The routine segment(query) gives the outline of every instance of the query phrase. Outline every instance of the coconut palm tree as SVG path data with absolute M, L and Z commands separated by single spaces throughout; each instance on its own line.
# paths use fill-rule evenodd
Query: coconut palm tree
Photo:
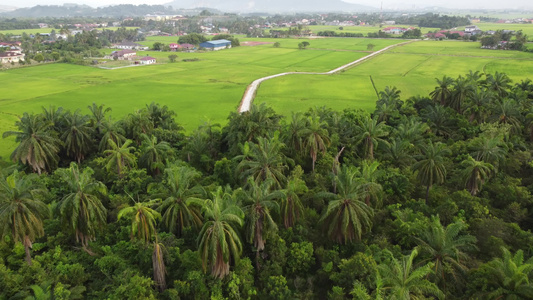
M 279 132 L 276 132 L 273 137 L 269 138 L 258 137 L 257 145 L 256 143 L 247 142 L 249 147 L 249 148 L 246 154 L 236 157 L 236 159 L 242 159 L 236 170 L 240 175 L 241 179 L 245 180 L 250 176 L 257 183 L 267 180 L 272 180 L 278 188 L 285 184 L 286 178 L 284 172 L 287 168 L 286 163 L 287 159 L 281 152 L 285 146 L 279 139 Z
M 363 144 L 365 157 L 370 160 L 374 160 L 374 151 L 378 146 L 379 143 L 387 143 L 383 138 L 389 135 L 387 125 L 383 122 L 378 123 L 377 119 L 373 119 L 368 116 L 362 119 L 356 129 L 358 133 L 356 140 L 357 140 L 357 144 Z
M 504 99 L 495 107 L 493 115 L 489 119 L 494 122 L 497 122 L 501 124 L 507 124 L 511 125 L 512 132 L 517 133 L 521 131 L 522 121 L 522 116 L 520 113 L 519 107 L 515 100 L 508 99 Z
M 110 139 L 116 146 L 121 147 L 126 140 L 123 129 L 120 125 L 120 122 L 112 122 L 111 117 L 106 121 L 101 124 L 101 128 L 102 136 L 99 143 L 99 152 L 103 152 L 106 150 L 112 149 L 110 144 L 108 142 Z
M 161 171 L 168 156 L 172 155 L 172 149 L 168 143 L 164 141 L 158 143 L 158 139 L 154 136 L 149 137 L 146 135 L 142 135 L 143 141 L 141 145 L 141 155 L 139 158 L 139 165 L 146 168 L 148 172 L 154 175 L 159 175 Z
M 489 179 L 494 169 L 493 165 L 490 164 L 483 161 L 479 161 L 475 160 L 469 155 L 467 159 L 463 160 L 461 164 L 464 168 L 462 172 L 462 177 L 465 182 L 465 186 L 471 194 L 474 197 L 481 189 L 485 181 Z
M 462 114 L 463 105 L 467 98 L 471 96 L 474 92 L 474 86 L 469 79 L 459 76 L 455 81 L 453 85 L 453 90 L 450 105 L 451 108 L 455 109 L 458 113 Z
M 430 142 L 429 144 L 420 147 L 421 154 L 416 156 L 417 161 L 412 167 L 414 171 L 418 171 L 417 178 L 420 182 L 422 184 L 427 186 L 426 193 L 426 201 L 429 199 L 429 190 L 433 184 L 439 184 L 444 182 L 446 177 L 446 170 L 444 162 L 445 156 L 450 155 L 451 151 L 443 144 Z
M 504 73 L 499 73 L 501 72 L 496 71 L 494 75 L 490 74 L 486 74 L 486 78 L 484 82 L 488 89 L 496 93 L 497 97 L 501 99 L 505 98 L 508 94 L 508 91 L 511 87 L 512 80 Z
M 81 173 L 76 163 L 71 163 L 69 169 L 58 169 L 58 173 L 65 184 L 68 191 L 62 198 L 57 207 L 59 211 L 63 225 L 69 230 L 73 232 L 77 242 L 80 242 L 84 250 L 91 253 L 88 247 L 89 241 L 94 239 L 98 229 L 102 227 L 106 224 L 107 210 L 102 204 L 100 198 L 105 196 L 107 192 L 106 186 L 99 181 L 94 180 L 92 176 L 94 172 L 91 168 L 85 168 Z
M 245 198 L 244 202 L 246 206 L 243 207 L 246 214 L 246 229 L 248 242 L 253 243 L 256 251 L 260 251 L 264 250 L 267 232 L 272 231 L 277 231 L 277 226 L 272 217 L 271 212 L 275 213 L 279 212 L 279 204 L 274 200 L 283 198 L 283 193 L 280 191 L 270 191 L 274 183 L 272 180 L 265 180 L 260 185 L 250 177 L 248 180 L 248 185 L 249 189 L 244 193 Z
M 31 255 L 30 250 L 35 239 L 44 235 L 43 220 L 49 216 L 49 209 L 46 204 L 39 200 L 39 194 L 45 191 L 37 185 L 37 179 L 35 174 L 27 175 L 16 171 L 6 178 L 0 173 L 0 232 L 1 238 L 9 234 L 14 241 L 23 243 L 25 250 L 27 263 L 31 266 Z
M 135 202 L 134 206 L 125 207 L 119 211 L 118 216 L 119 221 L 123 217 L 127 217 L 131 218 L 131 237 L 132 239 L 136 236 L 139 240 L 145 244 L 145 245 L 151 242 L 153 236 L 157 235 L 156 230 L 156 223 L 158 219 L 161 219 L 161 215 L 156 211 L 149 206 L 153 205 L 153 200 L 149 202 Z
M 329 201 L 328 206 L 320 221 L 325 223 L 328 237 L 339 243 L 345 243 L 352 242 L 361 238 L 362 233 L 370 229 L 372 225 L 373 209 L 364 203 L 367 193 L 362 186 L 357 169 L 351 167 L 343 167 L 335 179 L 337 193 L 323 193 L 325 197 L 334 199 Z
M 52 130 L 53 123 L 43 121 L 36 115 L 24 113 L 20 120 L 15 123 L 20 131 L 7 131 L 3 133 L 3 138 L 11 136 L 15 136 L 15 140 L 20 143 L 15 149 L 11 155 L 11 159 L 15 162 L 19 161 L 23 164 L 30 166 L 34 172 L 40 174 L 44 171 L 50 171 L 57 166 L 59 159 L 58 153 L 59 153 L 61 142 L 57 137 L 57 133 Z
M 89 117 L 90 121 L 89 122 L 90 126 L 96 131 L 98 135 L 101 135 L 104 131 L 105 126 L 104 124 L 108 121 L 104 115 L 112 110 L 110 107 L 104 109 L 105 104 L 104 106 L 103 104 L 99 106 L 95 103 L 91 103 L 93 104 L 87 108 L 91 111 L 91 116 Z
M 486 299 L 506 299 L 510 300 L 529 299 L 533 299 L 533 285 L 530 281 L 531 276 L 533 276 L 533 257 L 525 260 L 523 250 L 518 250 L 513 256 L 508 249 L 502 248 L 503 254 L 501 258 L 496 258 L 486 264 L 481 266 L 480 269 L 488 273 L 487 283 L 488 287 L 483 288 L 483 292 L 479 292 L 479 296 Z M 488 290 L 490 292 L 484 292 Z
M 375 161 L 372 162 L 367 160 L 363 160 L 361 167 L 361 177 L 362 175 L 361 187 L 365 194 L 365 204 L 372 207 L 379 208 L 382 203 L 382 186 L 377 182 L 377 178 L 382 174 L 382 170 L 378 170 L 380 163 Z
M 135 150 L 135 148 L 129 146 L 132 142 L 131 140 L 127 140 L 122 146 L 118 146 L 113 140 L 108 140 L 108 144 L 110 147 L 110 149 L 104 151 L 104 155 L 107 155 L 107 159 L 106 168 L 108 172 L 115 168 L 118 176 L 121 177 L 123 169 L 128 165 L 132 166 L 135 165 L 135 155 L 130 152 Z
M 483 122 L 486 120 L 489 109 L 488 109 L 492 101 L 493 97 L 493 93 L 484 89 L 479 89 L 470 95 L 465 103 L 465 108 L 464 112 L 466 116 L 468 116 L 470 122 L 477 122 L 478 124 Z
M 425 299 L 425 296 L 433 295 L 440 299 L 444 298 L 442 291 L 433 283 L 425 279 L 432 271 L 433 263 L 429 263 L 419 267 L 415 268 L 413 261 L 418 254 L 417 249 L 414 249 L 411 254 L 403 257 L 399 260 L 394 257 L 390 251 L 386 250 L 390 257 L 390 261 L 379 265 L 378 270 L 379 274 L 383 281 L 383 287 L 382 289 L 385 293 L 385 299 L 398 300 L 421 299 Z
M 211 275 L 217 278 L 223 278 L 229 274 L 230 261 L 237 261 L 240 257 L 242 250 L 242 244 L 238 232 L 239 227 L 242 227 L 243 223 L 244 214 L 240 207 L 236 205 L 232 195 L 224 192 L 220 186 L 213 195 L 213 200 L 207 200 L 203 209 L 204 218 L 206 220 L 198 237 L 199 251 L 204 271 L 209 267 Z
M 438 104 L 433 107 L 429 107 L 422 115 L 425 120 L 427 120 L 427 124 L 429 125 L 430 129 L 435 135 L 439 136 L 448 137 L 452 135 L 453 131 L 454 124 L 450 117 L 451 109 Z
M 449 105 L 452 95 L 452 86 L 454 82 L 453 78 L 444 75 L 442 79 L 442 80 L 436 78 L 436 80 L 438 85 L 439 86 L 435 88 L 435 90 L 430 93 L 432 100 L 438 103 L 443 106 Z
M 482 161 L 490 164 L 497 169 L 501 163 L 505 160 L 508 150 L 507 146 L 500 138 L 496 137 L 490 138 L 483 136 L 473 140 L 470 146 L 471 153 L 470 153 L 473 158 L 478 161 Z
M 174 233 L 180 237 L 183 229 L 188 226 L 199 227 L 202 225 L 201 209 L 204 204 L 202 198 L 205 192 L 201 186 L 196 185 L 196 180 L 200 178 L 201 174 L 193 168 L 184 166 L 172 166 L 169 168 L 165 169 L 164 190 L 160 193 L 155 195 L 163 199 L 162 204 L 158 207 L 158 211 L 162 214 L 162 223 L 164 228 L 170 232 Z
M 465 275 L 468 270 L 466 264 L 470 258 L 465 251 L 475 250 L 476 238 L 467 234 L 462 234 L 467 226 L 463 221 L 457 221 L 445 227 L 441 224 L 439 217 L 433 217 L 430 224 L 415 239 L 420 248 L 422 260 L 420 264 L 425 264 L 431 261 L 434 265 L 433 270 L 436 277 L 436 281 L 446 290 L 447 282 L 449 274 L 456 284 L 461 284 L 460 276 Z
M 65 129 L 61 136 L 61 139 L 64 143 L 65 149 L 68 155 L 75 159 L 79 163 L 83 160 L 85 156 L 90 150 L 92 143 L 93 128 L 89 125 L 89 116 L 80 114 L 79 110 L 73 113 L 68 112 L 64 117 Z
M 384 159 L 390 162 L 394 165 L 400 167 L 410 166 L 416 161 L 413 157 L 412 153 L 414 146 L 407 141 L 399 138 L 396 138 L 389 142 L 385 151 Z
M 306 193 L 308 189 L 305 183 L 301 178 L 303 174 L 303 171 L 300 166 L 297 166 L 290 177 L 284 190 L 282 190 L 284 196 L 280 199 L 281 205 L 281 213 L 283 221 L 285 228 L 289 228 L 293 226 L 298 219 L 303 213 L 303 206 L 299 197 L 300 194 Z
M 327 123 L 321 120 L 317 117 L 311 117 L 307 119 L 307 123 L 305 127 L 300 132 L 301 138 L 303 142 L 303 147 L 304 151 L 308 152 L 312 160 L 312 170 L 314 171 L 318 153 L 325 154 L 330 143 L 329 134 L 327 128 Z

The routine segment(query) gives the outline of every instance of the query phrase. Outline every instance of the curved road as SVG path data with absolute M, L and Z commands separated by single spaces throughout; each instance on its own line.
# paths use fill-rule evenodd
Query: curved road
M 261 83 L 266 80 L 282 76 L 293 74 L 299 74 L 322 75 L 329 75 L 333 74 L 350 67 L 361 62 L 381 53 L 390 49 L 394 47 L 413 42 L 409 41 L 386 47 L 361 58 L 342 66 L 327 72 L 318 73 L 314 72 L 286 72 L 264 77 L 256 80 L 251 83 L 247 88 L 243 96 L 239 107 L 237 112 L 242 113 L 248 111 L 255 96 L 258 88 Z

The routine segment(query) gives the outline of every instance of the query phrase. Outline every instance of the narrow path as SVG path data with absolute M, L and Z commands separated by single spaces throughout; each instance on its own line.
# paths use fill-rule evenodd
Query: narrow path
M 349 63 L 327 72 L 289 72 L 281 73 L 260 78 L 252 82 L 247 88 L 243 96 L 240 104 L 238 110 L 239 114 L 250 110 L 251 104 L 256 94 L 258 88 L 261 83 L 266 80 L 287 75 L 296 74 L 323 75 L 330 75 L 351 67 L 374 56 L 379 54 L 392 48 L 409 43 L 414 42 L 412 41 L 405 42 L 389 46 Z

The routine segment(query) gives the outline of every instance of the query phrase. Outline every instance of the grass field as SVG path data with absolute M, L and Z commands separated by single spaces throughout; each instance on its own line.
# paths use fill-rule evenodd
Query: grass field
M 529 53 L 511 51 L 481 50 L 478 43 L 447 41 L 421 41 L 395 48 L 342 73 L 327 77 L 318 75 L 299 75 L 280 77 L 264 82 L 261 86 L 256 97 L 256 103 L 266 102 L 283 112 L 295 111 L 305 107 L 320 106 L 324 105 L 337 109 L 356 107 L 371 110 L 375 108 L 376 95 L 371 84 L 370 75 L 374 79 L 377 89 L 381 90 L 388 86 L 395 86 L 402 91 L 402 99 L 418 95 L 426 96 L 436 85 L 435 78 L 440 78 L 445 75 L 454 77 L 468 73 L 470 70 L 490 73 L 499 72 L 505 72 L 516 82 L 526 78 L 533 78 L 533 55 Z
M 154 101 L 167 106 L 178 113 L 177 121 L 190 131 L 207 120 L 224 124 L 229 113 L 237 108 L 246 86 L 254 80 L 264 76 L 290 71 L 324 72 L 367 55 L 367 44 L 375 44 L 375 50 L 403 41 L 397 39 L 331 38 L 307 39 L 310 43 L 309 50 L 298 50 L 297 46 L 303 39 L 259 39 L 268 42 L 280 42 L 281 48 L 273 48 L 271 44 L 255 46 L 244 46 L 215 52 L 193 53 L 178 53 L 178 63 L 167 63 L 169 52 L 141 51 L 139 56 L 148 55 L 158 58 L 158 64 L 154 65 L 107 70 L 92 67 L 62 64 L 52 64 L 27 67 L 0 72 L 0 132 L 15 129 L 14 123 L 23 112 L 39 112 L 43 106 L 55 105 L 70 109 L 80 109 L 87 114 L 87 106 L 94 102 L 111 107 L 113 118 L 119 118 Z M 479 43 L 448 41 L 420 41 L 393 49 L 353 68 L 331 76 L 295 75 L 281 77 L 264 82 L 257 93 L 256 102 L 267 102 L 282 114 L 288 114 L 292 111 L 325 105 L 338 109 L 357 107 L 370 110 L 374 108 L 376 96 L 369 79 L 372 74 L 379 90 L 389 86 L 396 86 L 401 90 L 403 99 L 418 94 L 425 95 L 435 87 L 434 78 L 444 75 L 456 76 L 472 70 L 507 72 L 515 81 L 533 75 L 533 57 L 530 53 L 486 50 L 479 49 Z M 0 156 L 7 158 L 15 146 L 14 139 L 4 139 L 0 145 Z M 177 37 L 151 37 L 142 43 L 149 45 L 164 38 L 174 42 Z M 199 58 L 197 62 L 182 62 L 187 58 Z M 240 38 L 245 41 L 252 39 Z
M 376 44 L 374 51 L 401 41 L 399 40 L 340 39 L 323 39 L 309 40 L 311 45 L 309 50 L 297 50 L 297 44 L 302 40 L 288 39 L 276 39 L 282 43 L 282 48 L 274 48 L 270 45 L 247 47 L 243 46 L 221 51 L 200 53 L 177 53 L 179 62 L 175 63 L 164 63 L 170 53 L 150 51 L 137 53 L 157 57 L 162 64 L 107 70 L 92 67 L 62 64 L 53 64 L 27 67 L 0 72 L 0 120 L 0 131 L 12 130 L 17 117 L 24 112 L 39 112 L 43 106 L 55 105 L 70 109 L 80 109 L 87 114 L 87 106 L 94 102 L 111 107 L 113 117 L 119 118 L 154 101 L 168 106 L 178 113 L 178 122 L 188 130 L 192 130 L 207 120 L 224 123 L 229 113 L 236 109 L 247 85 L 257 78 L 288 71 L 306 71 L 321 72 L 330 70 L 366 55 L 366 46 L 370 43 Z M 3 139 L 0 148 L 0 156 L 7 157 L 15 147 L 13 139 Z M 199 58 L 199 61 L 183 62 L 183 58 Z
M 355 33 L 360 33 L 365 35 L 365 36 L 369 33 L 374 33 L 384 29 L 390 25 L 376 26 L 343 26 L 343 30 L 339 30 L 339 26 L 314 25 L 311 26 L 308 26 L 312 31 L 315 35 L 316 34 L 321 31 L 334 31 L 338 33 L 344 32 Z M 424 34 L 430 31 L 439 30 L 439 28 L 421 28 L 422 33 Z M 416 25 L 406 25 L 400 24 L 398 25 L 391 25 L 389 26 L 406 27 L 412 26 L 415 27 L 419 27 Z

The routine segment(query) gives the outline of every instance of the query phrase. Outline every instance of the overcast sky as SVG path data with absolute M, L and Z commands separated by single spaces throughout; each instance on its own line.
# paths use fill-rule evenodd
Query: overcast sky
M 491 9 L 498 8 L 503 9 L 522 8 L 526 7 L 533 8 L 533 1 L 529 0 L 507 0 L 503 1 L 497 0 L 470 0 L 468 1 L 460 0 L 383 0 L 383 8 L 406 8 L 436 6 L 451 8 L 487 8 Z M 93 7 L 117 4 L 162 4 L 170 2 L 172 0 L 85 0 L 72 0 L 68 3 L 86 4 Z M 2 1 L 1 5 L 7 5 L 19 7 L 29 7 L 37 5 L 60 5 L 66 2 L 65 0 L 20 0 L 16 1 Z M 377 0 L 345 0 L 343 1 L 378 7 L 380 6 L 381 1 Z M 327 2 L 329 0 L 323 0 Z

